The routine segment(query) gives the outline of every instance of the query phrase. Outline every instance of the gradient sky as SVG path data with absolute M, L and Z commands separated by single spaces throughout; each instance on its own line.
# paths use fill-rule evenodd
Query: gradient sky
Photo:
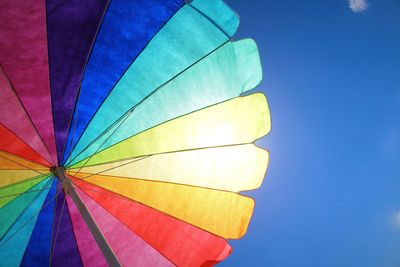
M 241 26 L 235 38 L 240 39 L 248 37 L 254 38 L 258 43 L 264 68 L 264 82 L 256 89 L 268 95 L 273 121 L 272 132 L 258 144 L 270 150 L 271 159 L 267 176 L 263 185 L 259 190 L 247 194 L 256 197 L 256 207 L 253 219 L 246 236 L 240 240 L 231 242 L 234 248 L 234 254 L 219 266 L 324 267 L 350 266 L 355 267 L 400 267 L 400 0 L 367 0 L 367 9 L 362 5 L 350 7 L 348 0 L 305 1 L 291 0 L 268 1 L 264 0 L 225 0 L 241 16 Z

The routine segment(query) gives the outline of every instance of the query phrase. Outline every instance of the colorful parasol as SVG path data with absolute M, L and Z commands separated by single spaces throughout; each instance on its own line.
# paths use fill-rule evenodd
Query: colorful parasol
M 211 266 L 225 259 L 232 250 L 227 240 L 240 238 L 245 234 L 254 209 L 254 199 L 239 193 L 258 188 L 264 178 L 268 162 L 268 152 L 253 143 L 270 131 L 270 116 L 267 101 L 263 94 L 242 94 L 256 87 L 261 82 L 262 72 L 257 47 L 253 40 L 231 40 L 239 24 L 238 16 L 221 0 L 195 0 L 188 4 L 182 0 L 0 0 L 0 266 Z

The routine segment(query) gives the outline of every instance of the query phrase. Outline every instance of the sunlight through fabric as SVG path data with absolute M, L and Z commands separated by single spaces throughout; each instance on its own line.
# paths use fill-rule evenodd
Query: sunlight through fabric
M 128 139 L 92 156 L 88 160 L 84 160 L 70 167 L 75 168 L 85 165 L 88 166 L 118 160 L 161 153 L 217 146 L 250 143 L 267 134 L 270 129 L 269 111 L 265 96 L 261 94 L 255 94 L 250 96 L 240 97 L 170 121 Z
M 225 238 L 239 238 L 244 235 L 253 212 L 254 204 L 253 199 L 230 192 L 209 189 L 205 188 L 159 182 L 139 180 L 135 179 L 127 179 L 111 176 L 94 175 L 86 178 L 84 181 L 104 188 L 168 214 L 174 217 L 192 224 L 200 228 Z M 75 177 L 81 178 L 81 173 Z
M 168 182 L 231 191 L 236 192 L 255 189 L 259 187 L 265 175 L 268 162 L 268 154 L 265 150 L 258 148 L 252 144 L 244 145 L 221 147 L 186 151 L 154 155 L 148 157 L 105 164 L 82 168 L 79 173 L 88 177 L 93 174 L 98 174 L 148 180 Z M 72 169 L 66 173 L 73 173 L 77 170 Z
M 233 252 L 228 240 L 242 238 L 247 232 L 255 207 L 255 200 L 245 194 L 260 187 L 264 181 L 270 158 L 268 150 L 260 146 L 259 140 L 271 131 L 271 116 L 266 95 L 250 91 L 260 85 L 263 75 L 258 47 L 253 39 L 235 40 L 234 36 L 239 26 L 239 16 L 222 0 L 69 0 L 3 0 L 1 5 L 0 34 L 0 267 L 19 266 L 77 267 L 106 266 L 192 266 L 211 267 L 225 260 Z
M 153 248 L 118 220 L 92 199 L 87 196 L 86 194 L 79 190 L 78 190 L 84 202 L 91 212 L 101 228 L 103 233 L 114 250 L 119 259 L 124 266 L 174 266 L 165 257 L 161 255 Z
M 257 48 L 253 40 L 244 40 L 235 42 L 228 42 L 168 82 L 159 87 L 153 86 L 154 90 L 147 98 L 135 105 L 128 111 L 130 105 L 137 102 L 133 97 L 132 91 L 142 92 L 147 85 L 143 84 L 146 79 L 142 79 L 139 84 L 133 77 L 148 77 L 143 74 L 124 79 L 130 72 L 126 74 L 106 101 L 82 137 L 75 150 L 79 152 L 83 146 L 87 147 L 84 151 L 80 152 L 71 163 L 79 161 L 94 153 L 99 149 L 104 149 L 118 142 L 161 123 L 220 102 L 239 96 L 240 94 L 257 86 L 262 77 Z M 115 123 L 111 128 L 89 143 L 101 129 L 108 129 L 104 126 L 117 119 L 124 122 Z M 97 121 L 99 125 L 96 130 L 91 128 Z M 126 108 L 123 112 L 117 113 L 125 104 Z M 111 106 L 107 103 L 119 103 Z M 147 82 L 153 84 L 153 79 Z M 176 64 L 174 60 L 171 64 Z
M 130 67 L 107 98 L 91 122 L 76 148 L 74 150 L 78 152 L 97 136 L 132 107 L 141 103 L 144 99 L 164 85 L 179 76 L 182 71 L 195 65 L 209 54 L 229 40 L 229 35 L 227 36 L 224 29 L 231 27 L 231 20 L 237 21 L 236 15 L 218 1 L 210 1 L 209 5 L 203 9 L 205 13 L 201 13 L 190 5 L 184 6 L 163 28 L 154 38 Z M 202 63 L 203 69 L 206 64 L 208 72 L 200 70 L 191 71 L 188 78 L 197 77 L 211 82 L 209 70 L 218 68 L 211 65 L 216 61 L 215 56 Z M 231 64 L 230 68 L 235 71 L 236 66 L 244 66 L 240 64 L 232 65 L 235 61 L 235 56 L 228 45 L 227 52 L 219 52 L 219 64 L 227 63 L 223 67 L 227 67 Z M 229 20 L 223 21 L 218 26 L 203 15 L 212 15 L 215 11 L 224 15 Z M 189 90 L 192 86 L 203 89 L 202 83 L 198 84 L 186 78 L 185 88 Z M 226 87 L 221 80 L 223 75 L 214 80 L 222 86 L 221 90 Z M 252 69 L 256 78 L 259 73 L 256 69 Z M 180 39 L 171 42 L 171 38 Z M 159 53 L 159 51 L 167 51 L 168 53 Z M 230 73 L 226 68 L 225 75 Z M 231 29 L 233 35 L 236 28 Z M 249 56 L 249 64 L 253 61 Z M 235 77 L 233 72 L 229 77 Z M 235 87 L 241 86 L 239 82 Z M 191 4 L 197 4 L 197 0 Z M 176 43 L 181 43 L 177 47 Z M 194 87 L 191 91 L 195 91 Z
M 169 260 L 179 266 L 186 266 L 190 264 L 197 266 L 206 266 L 205 263 L 210 262 L 219 262 L 226 258 L 231 252 L 231 248 L 225 239 L 218 237 L 184 222 L 151 208 L 100 187 L 82 181 L 77 183 L 84 192 L 108 211 L 125 225 L 153 247 L 164 254 Z

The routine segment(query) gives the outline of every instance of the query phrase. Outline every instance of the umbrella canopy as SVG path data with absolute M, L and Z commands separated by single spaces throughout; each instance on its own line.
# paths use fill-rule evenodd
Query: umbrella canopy
M 240 192 L 259 188 L 264 178 L 270 156 L 266 150 L 255 145 L 255 141 L 268 133 L 271 127 L 270 115 L 266 97 L 261 93 L 241 95 L 257 86 L 263 77 L 257 46 L 252 39 L 232 41 L 240 21 L 238 17 L 222 0 L 195 0 L 188 4 L 181 0 L 46 0 L 0 0 L 0 262 L 1 266 L 212 266 L 225 259 L 232 252 L 228 240 L 241 238 L 246 232 L 254 210 L 254 200 Z

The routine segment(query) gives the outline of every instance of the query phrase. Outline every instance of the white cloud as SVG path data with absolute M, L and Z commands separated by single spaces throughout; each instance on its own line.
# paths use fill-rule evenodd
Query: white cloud
M 359 13 L 365 11 L 368 7 L 368 2 L 367 4 L 366 0 L 349 0 L 349 6 L 352 11 L 356 13 Z

